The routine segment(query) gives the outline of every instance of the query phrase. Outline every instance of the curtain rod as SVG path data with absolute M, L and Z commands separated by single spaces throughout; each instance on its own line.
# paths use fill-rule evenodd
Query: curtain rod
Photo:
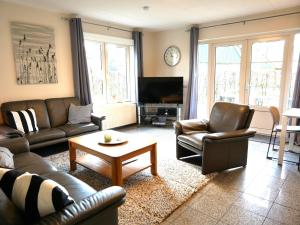
M 202 27 L 198 26 L 200 30 L 201 29 L 204 29 L 209 28 L 222 26 L 236 24 L 240 23 L 244 23 L 254 21 L 267 19 L 279 17 L 291 15 L 298 14 L 300 14 L 300 11 L 296 12 L 288 13 L 276 15 L 271 16 L 261 17 L 250 19 L 243 20 L 231 22 L 218 24 L 214 25 L 206 26 Z M 187 30 L 185 31 L 188 32 L 191 30 L 189 29 Z
M 121 31 L 132 33 L 132 31 L 130 30 L 120 28 L 112 26 L 105 25 L 91 22 L 82 20 L 82 23 L 93 25 L 98 26 L 104 27 L 108 29 L 120 30 Z M 62 17 L 63 20 L 65 20 L 69 21 L 71 18 Z

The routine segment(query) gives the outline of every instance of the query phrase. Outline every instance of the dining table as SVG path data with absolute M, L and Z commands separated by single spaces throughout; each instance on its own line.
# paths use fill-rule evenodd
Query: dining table
M 283 112 L 281 119 L 282 129 L 280 135 L 280 143 L 278 160 L 278 164 L 281 165 L 282 165 L 284 157 L 286 137 L 286 132 L 289 119 L 292 119 L 292 124 L 295 124 L 296 120 L 296 119 L 300 119 L 300 108 L 291 108 Z M 289 149 L 291 149 L 292 145 L 293 145 L 294 141 L 295 134 L 291 134 L 290 137 L 289 145 Z

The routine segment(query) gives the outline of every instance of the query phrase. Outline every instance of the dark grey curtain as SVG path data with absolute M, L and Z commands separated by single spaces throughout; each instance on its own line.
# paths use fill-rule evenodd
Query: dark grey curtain
M 189 75 L 189 79 L 185 109 L 185 114 L 184 118 L 187 119 L 194 119 L 197 117 L 197 113 L 198 91 L 198 67 L 197 63 L 198 59 L 198 46 L 199 32 L 199 28 L 197 27 L 192 27 L 190 31 L 190 54 Z
M 295 108 L 300 108 L 300 56 L 299 54 L 298 65 L 297 70 L 295 83 L 293 96 L 292 107 Z M 300 145 L 300 135 L 298 134 L 296 134 L 296 138 L 295 143 L 298 145 Z M 300 125 L 300 120 L 298 118 L 297 122 L 297 125 Z
M 133 31 L 132 33 L 132 37 L 134 41 L 134 54 L 135 68 L 137 77 L 143 77 L 143 51 L 142 36 L 143 36 L 142 32 L 137 31 Z
M 84 39 L 82 27 L 82 23 L 80 18 L 71 18 L 70 21 L 71 43 L 72 55 L 73 71 L 75 94 L 76 97 L 79 98 L 81 104 L 84 105 L 91 104 L 92 102 L 90 90 L 89 80 L 85 49 L 84 44 Z

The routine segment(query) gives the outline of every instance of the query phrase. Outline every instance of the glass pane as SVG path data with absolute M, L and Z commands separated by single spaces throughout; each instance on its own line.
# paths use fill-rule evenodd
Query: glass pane
M 233 46 L 228 46 L 216 47 L 216 51 L 215 80 L 215 101 L 221 101 L 232 102 L 239 103 L 239 87 L 240 77 L 241 55 L 241 51 L 242 45 L 231 45 Z
M 279 106 L 280 96 L 280 87 L 282 70 L 284 49 L 285 41 L 281 39 L 280 41 L 260 42 L 254 43 L 252 46 L 252 51 L 250 75 L 249 94 L 249 104 L 259 106 Z
M 199 71 L 198 80 L 198 96 L 197 113 L 197 117 L 200 118 L 208 118 L 208 104 L 207 100 L 208 96 L 208 50 L 208 44 L 199 44 L 198 47 L 198 73 Z
M 289 92 L 289 96 L 287 106 L 288 108 L 292 107 L 292 101 L 294 89 L 295 82 L 297 70 L 299 57 L 300 53 L 300 33 L 299 33 L 295 35 L 294 40 L 294 46 L 292 62 L 292 71 L 290 85 Z
M 91 92 L 93 102 L 96 103 L 106 102 L 104 90 L 104 73 L 102 69 L 101 48 L 101 43 L 96 41 L 93 41 L 85 40 L 85 46 L 87 62 L 89 76 Z
M 127 66 L 128 48 L 127 46 L 121 46 L 113 44 L 106 44 L 107 54 L 107 92 L 108 102 L 120 102 L 124 101 L 129 100 L 129 95 L 127 71 L 128 70 Z

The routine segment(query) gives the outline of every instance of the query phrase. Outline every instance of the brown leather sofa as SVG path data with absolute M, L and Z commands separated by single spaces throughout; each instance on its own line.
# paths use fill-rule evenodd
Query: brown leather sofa
M 213 107 L 211 112 L 209 121 L 199 120 L 184 120 L 176 122 L 175 128 L 176 134 L 176 155 L 177 159 L 198 155 L 202 156 L 202 174 L 207 174 L 213 172 L 220 171 L 236 167 L 246 166 L 247 162 L 248 144 L 248 138 L 252 137 L 256 134 L 255 130 L 249 128 L 254 112 L 254 110 L 249 108 L 249 106 L 223 102 L 217 102 Z
M 68 120 L 68 112 L 70 104 L 80 105 L 79 100 L 74 97 L 69 97 L 67 98 L 55 98 L 43 100 L 31 100 L 7 102 L 2 104 L 1 111 L 5 125 L 0 126 L 0 134 L 10 137 L 13 136 L 23 136 L 29 141 L 30 149 L 35 149 L 59 143 L 67 141 L 68 138 L 82 134 L 102 130 L 102 122 L 106 117 L 98 117 L 93 114 L 91 118 L 92 122 L 83 124 L 67 124 Z M 26 134 L 9 127 L 9 122 L 8 111 L 15 111 L 28 109 L 32 107 L 35 111 L 37 119 L 37 124 L 39 131 Z
M 45 225 L 91 225 L 93 224 L 114 225 L 118 224 L 118 207 L 125 202 L 125 192 L 123 188 L 115 186 L 107 188 L 98 192 L 85 183 L 70 175 L 59 171 L 38 155 L 29 151 L 29 142 L 24 138 L 14 138 L 8 139 L 0 140 L 0 146 L 6 147 L 10 149 L 14 155 L 14 160 L 15 168 L 19 170 L 38 174 L 55 181 L 65 187 L 75 202 L 60 211 L 42 218 L 34 224 Z M 12 203 L 0 189 L 0 225 L 26 225 L 30 224 L 25 220 L 24 216 Z

